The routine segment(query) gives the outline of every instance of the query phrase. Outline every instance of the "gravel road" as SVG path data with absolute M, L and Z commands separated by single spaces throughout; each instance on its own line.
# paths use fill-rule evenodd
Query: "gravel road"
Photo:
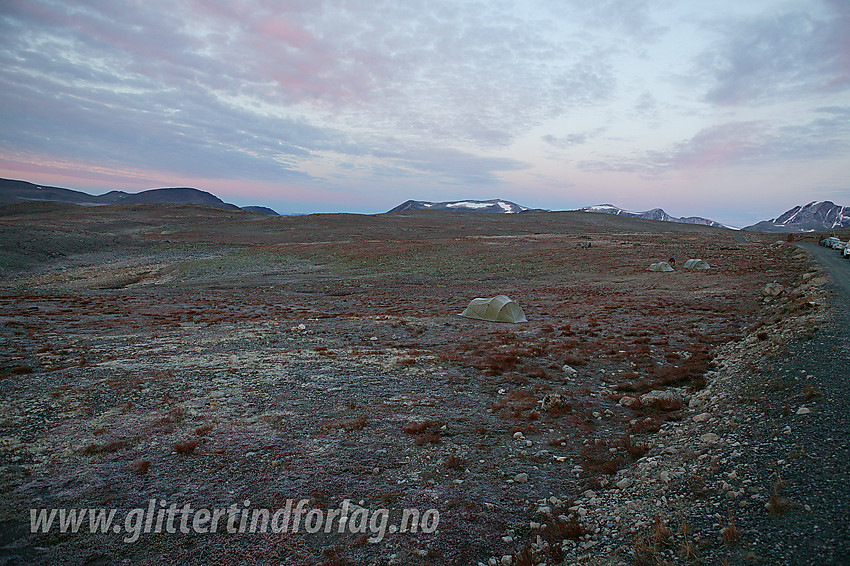
M 787 391 L 766 393 L 766 397 L 774 397 L 794 412 L 790 415 L 771 414 L 771 421 L 780 427 L 787 427 L 761 455 L 765 473 L 772 468 L 774 480 L 781 485 L 780 493 L 795 507 L 779 516 L 762 516 L 762 520 L 750 525 L 750 535 L 760 539 L 758 558 L 776 564 L 850 564 L 850 405 L 850 389 L 846 386 L 850 372 L 850 261 L 843 259 L 838 252 L 809 243 L 797 243 L 799 247 L 812 254 L 830 277 L 835 294 L 829 298 L 830 320 L 808 340 L 799 340 L 791 344 L 786 355 L 772 364 L 765 381 L 782 379 L 813 382 L 821 395 L 810 400 L 791 395 L 798 387 L 791 386 Z M 803 456 L 792 459 L 788 457 L 794 446 L 804 450 Z M 810 408 L 811 414 L 797 415 L 798 405 Z
M 838 250 L 829 249 L 810 242 L 802 242 L 795 245 L 814 256 L 827 272 L 835 285 L 840 289 L 840 298 L 846 303 L 850 302 L 850 260 L 844 258 Z

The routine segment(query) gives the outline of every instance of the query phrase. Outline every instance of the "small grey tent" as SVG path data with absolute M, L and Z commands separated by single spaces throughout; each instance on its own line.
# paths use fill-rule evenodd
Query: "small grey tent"
M 512 323 L 527 322 L 526 317 L 521 307 L 515 302 L 505 295 L 501 295 L 491 298 L 476 298 L 472 300 L 464 311 L 460 315 L 468 318 L 501 322 L 508 322 Z
M 701 259 L 689 259 L 685 262 L 684 267 L 686 269 L 709 269 L 709 264 Z
M 659 263 L 654 263 L 649 266 L 648 270 L 655 272 L 671 272 L 675 270 L 670 266 L 668 262 L 657 262 Z

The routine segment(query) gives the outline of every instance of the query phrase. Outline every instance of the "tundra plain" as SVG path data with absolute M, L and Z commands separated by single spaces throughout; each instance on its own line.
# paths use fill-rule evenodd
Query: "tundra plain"
M 772 442 L 801 404 L 815 404 L 822 390 L 810 375 L 775 383 L 765 377 L 795 341 L 811 340 L 827 318 L 824 283 L 805 252 L 776 239 L 712 228 L 584 213 L 484 214 L 414 213 L 275 217 L 190 206 L 127 205 L 89 208 L 51 203 L 31 203 L 0 208 L 0 343 L 0 562 L 84 564 L 232 563 L 325 564 L 635 564 L 770 563 L 770 546 L 749 525 L 804 514 L 802 504 L 782 491 L 784 478 L 754 448 Z M 437 532 L 393 533 L 374 543 L 363 532 L 144 534 L 129 544 L 117 533 L 29 533 L 29 508 L 145 508 L 151 499 L 208 508 L 235 505 L 274 509 L 304 497 L 317 509 L 335 508 L 348 499 L 367 509 L 438 509 Z M 524 309 L 529 323 L 516 325 L 469 320 L 457 316 L 472 298 L 506 294 Z M 647 265 L 675 256 L 679 268 L 671 273 L 647 272 Z M 690 272 L 680 267 L 690 257 L 705 259 L 713 268 Z M 762 293 L 768 282 L 782 286 L 777 295 Z

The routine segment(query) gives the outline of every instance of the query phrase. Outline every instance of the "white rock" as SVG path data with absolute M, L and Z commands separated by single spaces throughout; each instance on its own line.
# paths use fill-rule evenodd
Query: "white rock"
M 711 413 L 701 413 L 695 416 L 691 419 L 695 422 L 704 422 L 708 421 L 711 417 Z
M 577 374 L 577 370 L 568 365 L 564 365 L 561 370 L 571 375 Z
M 632 479 L 627 477 L 620 480 L 615 484 L 617 488 L 621 489 L 625 489 L 632 485 L 633 484 L 633 480 Z
M 811 414 L 811 410 L 808 407 L 801 406 L 796 412 L 797 415 Z
M 518 473 L 513 478 L 516 483 L 527 483 L 529 478 L 527 473 Z

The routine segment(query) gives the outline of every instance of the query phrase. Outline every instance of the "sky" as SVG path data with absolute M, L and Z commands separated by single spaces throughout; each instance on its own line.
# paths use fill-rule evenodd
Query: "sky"
M 267 205 L 280 212 L 383 212 L 408 199 L 432 201 L 501 198 L 526 206 L 559 211 L 608 202 L 634 211 L 659 207 L 676 216 L 703 216 L 739 227 L 773 217 L 798 204 L 823 199 L 850 206 L 850 0 L 483 0 L 75 0 L 0 0 L 0 176 L 98 193 L 172 186 L 194 186 L 239 205 Z

